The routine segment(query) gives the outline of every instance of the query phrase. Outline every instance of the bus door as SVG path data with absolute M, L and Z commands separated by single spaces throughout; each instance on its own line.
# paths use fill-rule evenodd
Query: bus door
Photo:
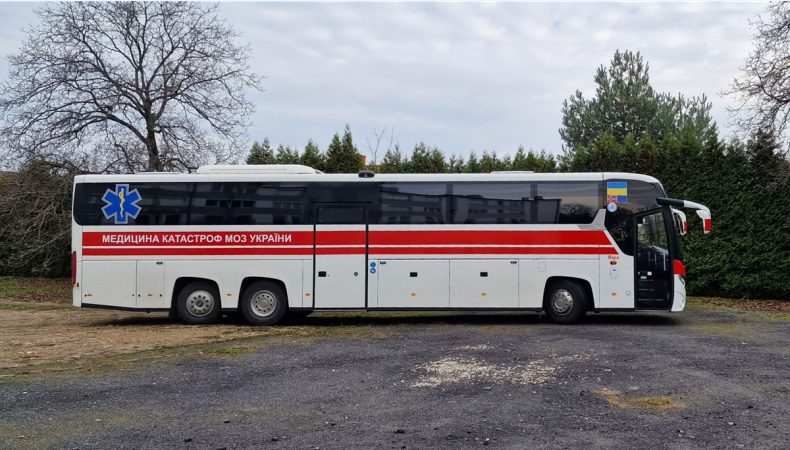
M 673 259 L 667 225 L 667 214 L 664 209 L 635 215 L 635 236 L 636 242 L 635 263 L 636 309 L 668 309 L 672 306 L 673 280 Z
M 367 218 L 365 206 L 349 204 L 324 204 L 316 207 L 314 211 L 315 224 L 314 243 L 314 308 L 366 308 Z

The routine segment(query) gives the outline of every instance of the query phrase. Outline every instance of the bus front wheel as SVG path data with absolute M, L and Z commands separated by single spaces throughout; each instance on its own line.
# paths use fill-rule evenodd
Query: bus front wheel
M 253 325 L 273 325 L 280 321 L 288 310 L 286 295 L 284 290 L 279 284 L 268 281 L 256 281 L 248 286 L 245 290 L 240 303 L 240 308 L 246 320 Z
M 207 324 L 216 322 L 219 318 L 221 313 L 220 297 L 215 285 L 206 281 L 193 281 L 184 286 L 181 290 L 177 299 L 177 311 L 179 316 L 186 324 Z
M 569 280 L 558 280 L 553 282 L 547 287 L 544 299 L 544 309 L 547 316 L 552 322 L 562 324 L 571 324 L 578 323 L 586 313 L 588 308 L 588 300 L 584 290 L 577 282 Z

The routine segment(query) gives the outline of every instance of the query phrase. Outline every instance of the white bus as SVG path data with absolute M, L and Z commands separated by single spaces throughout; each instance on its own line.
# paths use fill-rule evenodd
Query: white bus
M 668 198 L 658 179 L 631 173 L 372 174 L 323 174 L 304 166 L 204 166 L 192 174 L 81 175 L 75 178 L 72 231 L 73 302 L 74 306 L 172 312 L 191 325 L 216 322 L 223 313 L 240 313 L 253 325 L 271 325 L 287 315 L 324 310 L 494 310 L 541 311 L 558 323 L 576 323 L 588 311 L 683 310 L 685 303 L 685 270 L 678 240 L 686 229 L 685 216 L 673 207 L 695 208 L 708 233 L 711 213 L 701 204 Z

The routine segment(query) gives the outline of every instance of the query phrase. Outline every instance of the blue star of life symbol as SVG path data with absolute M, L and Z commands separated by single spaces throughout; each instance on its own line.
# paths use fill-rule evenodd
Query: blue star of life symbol
M 107 189 L 102 198 L 106 205 L 102 209 L 105 218 L 114 220 L 114 224 L 127 224 L 129 218 L 135 219 L 138 215 L 141 209 L 137 204 L 142 198 L 137 189 L 129 191 L 129 184 L 116 184 L 115 191 Z

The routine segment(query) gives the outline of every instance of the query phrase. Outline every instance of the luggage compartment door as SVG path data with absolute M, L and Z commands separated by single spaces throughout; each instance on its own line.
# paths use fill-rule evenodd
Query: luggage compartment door
M 450 307 L 455 308 L 519 308 L 519 271 L 518 260 L 491 260 L 479 259 L 477 260 L 451 260 L 450 265 Z
M 439 308 L 444 309 L 450 307 L 449 294 L 449 270 L 450 262 L 446 260 L 378 260 L 378 308 Z
M 110 261 L 96 260 L 82 261 L 82 303 L 86 304 L 130 308 L 136 307 L 136 261 Z
M 170 306 L 165 298 L 164 289 L 165 267 L 164 261 L 137 261 L 136 291 L 137 295 L 136 304 L 137 308 L 165 308 Z
M 349 308 L 357 308 L 361 309 L 366 307 L 367 241 L 366 208 L 362 206 L 348 205 L 317 206 L 314 217 L 316 217 L 314 251 L 314 307 L 318 309 Z

